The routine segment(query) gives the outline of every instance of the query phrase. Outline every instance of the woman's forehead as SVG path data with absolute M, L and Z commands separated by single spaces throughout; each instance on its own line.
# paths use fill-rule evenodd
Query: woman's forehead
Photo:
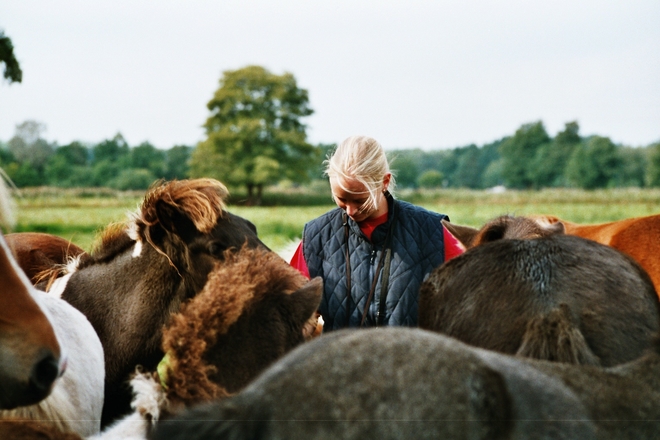
M 355 179 L 337 176 L 330 178 L 330 182 L 331 188 L 333 193 L 337 194 L 342 193 L 347 193 L 353 195 L 361 195 L 368 194 L 369 192 L 366 186 L 362 183 Z

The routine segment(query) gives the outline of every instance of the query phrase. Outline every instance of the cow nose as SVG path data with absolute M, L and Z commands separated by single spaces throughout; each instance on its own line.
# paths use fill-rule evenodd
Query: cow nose
M 43 354 L 41 359 L 33 366 L 30 377 L 30 382 L 37 390 L 47 392 L 59 375 L 59 364 L 52 352 L 48 351 Z

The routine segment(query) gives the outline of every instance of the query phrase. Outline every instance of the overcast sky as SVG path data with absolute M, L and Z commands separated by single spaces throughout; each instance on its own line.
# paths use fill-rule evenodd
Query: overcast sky
M 12 40 L 24 75 L 22 84 L 0 80 L 0 141 L 9 141 L 17 124 L 30 118 L 47 124 L 45 138 L 63 145 L 75 140 L 96 143 L 121 132 L 132 147 L 146 140 L 163 149 L 178 144 L 194 145 L 205 136 L 201 127 L 208 115 L 206 105 L 218 87 L 222 72 L 253 64 L 262 65 L 277 74 L 292 72 L 301 87 L 307 89 L 314 114 L 306 120 L 310 142 L 334 143 L 356 133 L 376 137 L 387 149 L 417 147 L 432 149 L 485 144 L 512 134 L 524 123 L 541 120 L 552 137 L 569 121 L 578 120 L 583 135 L 596 134 L 609 137 L 616 143 L 640 147 L 660 140 L 660 0 L 445 1 L 419 0 L 187 0 L 1 0 L 0 27 Z

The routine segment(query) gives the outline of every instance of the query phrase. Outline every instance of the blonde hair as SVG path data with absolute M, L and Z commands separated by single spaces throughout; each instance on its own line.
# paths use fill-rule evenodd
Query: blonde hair
M 371 137 L 363 136 L 353 136 L 346 139 L 338 145 L 332 156 L 324 162 L 326 166 L 325 174 L 330 178 L 340 177 L 346 180 L 356 180 L 365 186 L 369 194 L 369 198 L 365 204 L 365 208 L 372 209 L 376 207 L 378 194 L 382 189 L 383 179 L 387 173 L 391 175 L 388 187 L 389 192 L 393 193 L 395 186 L 395 180 L 390 169 L 387 157 L 380 143 Z M 337 182 L 345 191 L 353 193 L 346 188 Z

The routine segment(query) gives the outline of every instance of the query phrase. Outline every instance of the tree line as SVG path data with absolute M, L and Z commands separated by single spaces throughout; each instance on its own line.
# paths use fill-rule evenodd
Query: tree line
M 45 130 L 45 124 L 30 120 L 17 125 L 15 135 L 6 143 L 0 142 L 0 166 L 17 187 L 47 186 L 64 187 L 108 187 L 120 190 L 145 189 L 157 179 L 181 179 L 189 177 L 189 162 L 193 147 L 181 145 L 165 150 L 159 149 L 147 142 L 131 147 L 120 134 L 93 145 L 86 145 L 80 142 L 75 142 L 60 146 L 45 140 L 42 135 Z
M 404 187 L 439 187 L 484 189 L 500 185 L 515 189 L 536 189 L 556 187 L 569 187 L 587 189 L 626 187 L 660 187 L 660 142 L 643 147 L 631 147 L 614 144 L 608 137 L 596 135 L 582 137 L 579 132 L 579 124 L 574 121 L 566 123 L 564 129 L 552 137 L 547 132 L 541 120 L 523 125 L 512 135 L 482 146 L 471 145 L 447 150 L 430 151 L 414 150 L 394 150 L 392 167 L 398 171 L 397 176 L 398 183 Z
M 60 146 L 44 140 L 45 125 L 36 121 L 26 121 L 17 125 L 15 135 L 6 143 L 0 142 L 0 166 L 18 187 L 36 186 L 79 187 L 108 187 L 121 190 L 146 188 L 157 179 L 179 179 L 191 177 L 214 177 L 231 186 L 246 188 L 248 204 L 259 204 L 264 187 L 286 180 L 299 186 L 323 178 L 322 160 L 333 150 L 334 144 L 313 145 L 308 143 L 304 118 L 313 113 L 306 90 L 299 87 L 292 73 L 277 75 L 260 66 L 249 66 L 223 72 L 218 89 L 207 105 L 209 116 L 205 124 L 206 138 L 195 146 L 178 145 L 166 150 L 157 149 L 147 141 L 131 147 L 120 134 L 92 145 L 76 142 Z M 462 188 L 482 189 L 500 185 L 516 189 L 538 189 L 552 187 L 571 187 L 589 189 L 617 187 L 660 187 L 660 142 L 637 148 L 614 144 L 608 137 L 594 135 L 583 137 L 576 121 L 566 123 L 564 129 L 553 137 L 549 135 L 541 121 L 524 124 L 511 135 L 482 146 L 472 145 L 443 150 L 400 149 L 389 152 L 399 186 L 405 188 Z

